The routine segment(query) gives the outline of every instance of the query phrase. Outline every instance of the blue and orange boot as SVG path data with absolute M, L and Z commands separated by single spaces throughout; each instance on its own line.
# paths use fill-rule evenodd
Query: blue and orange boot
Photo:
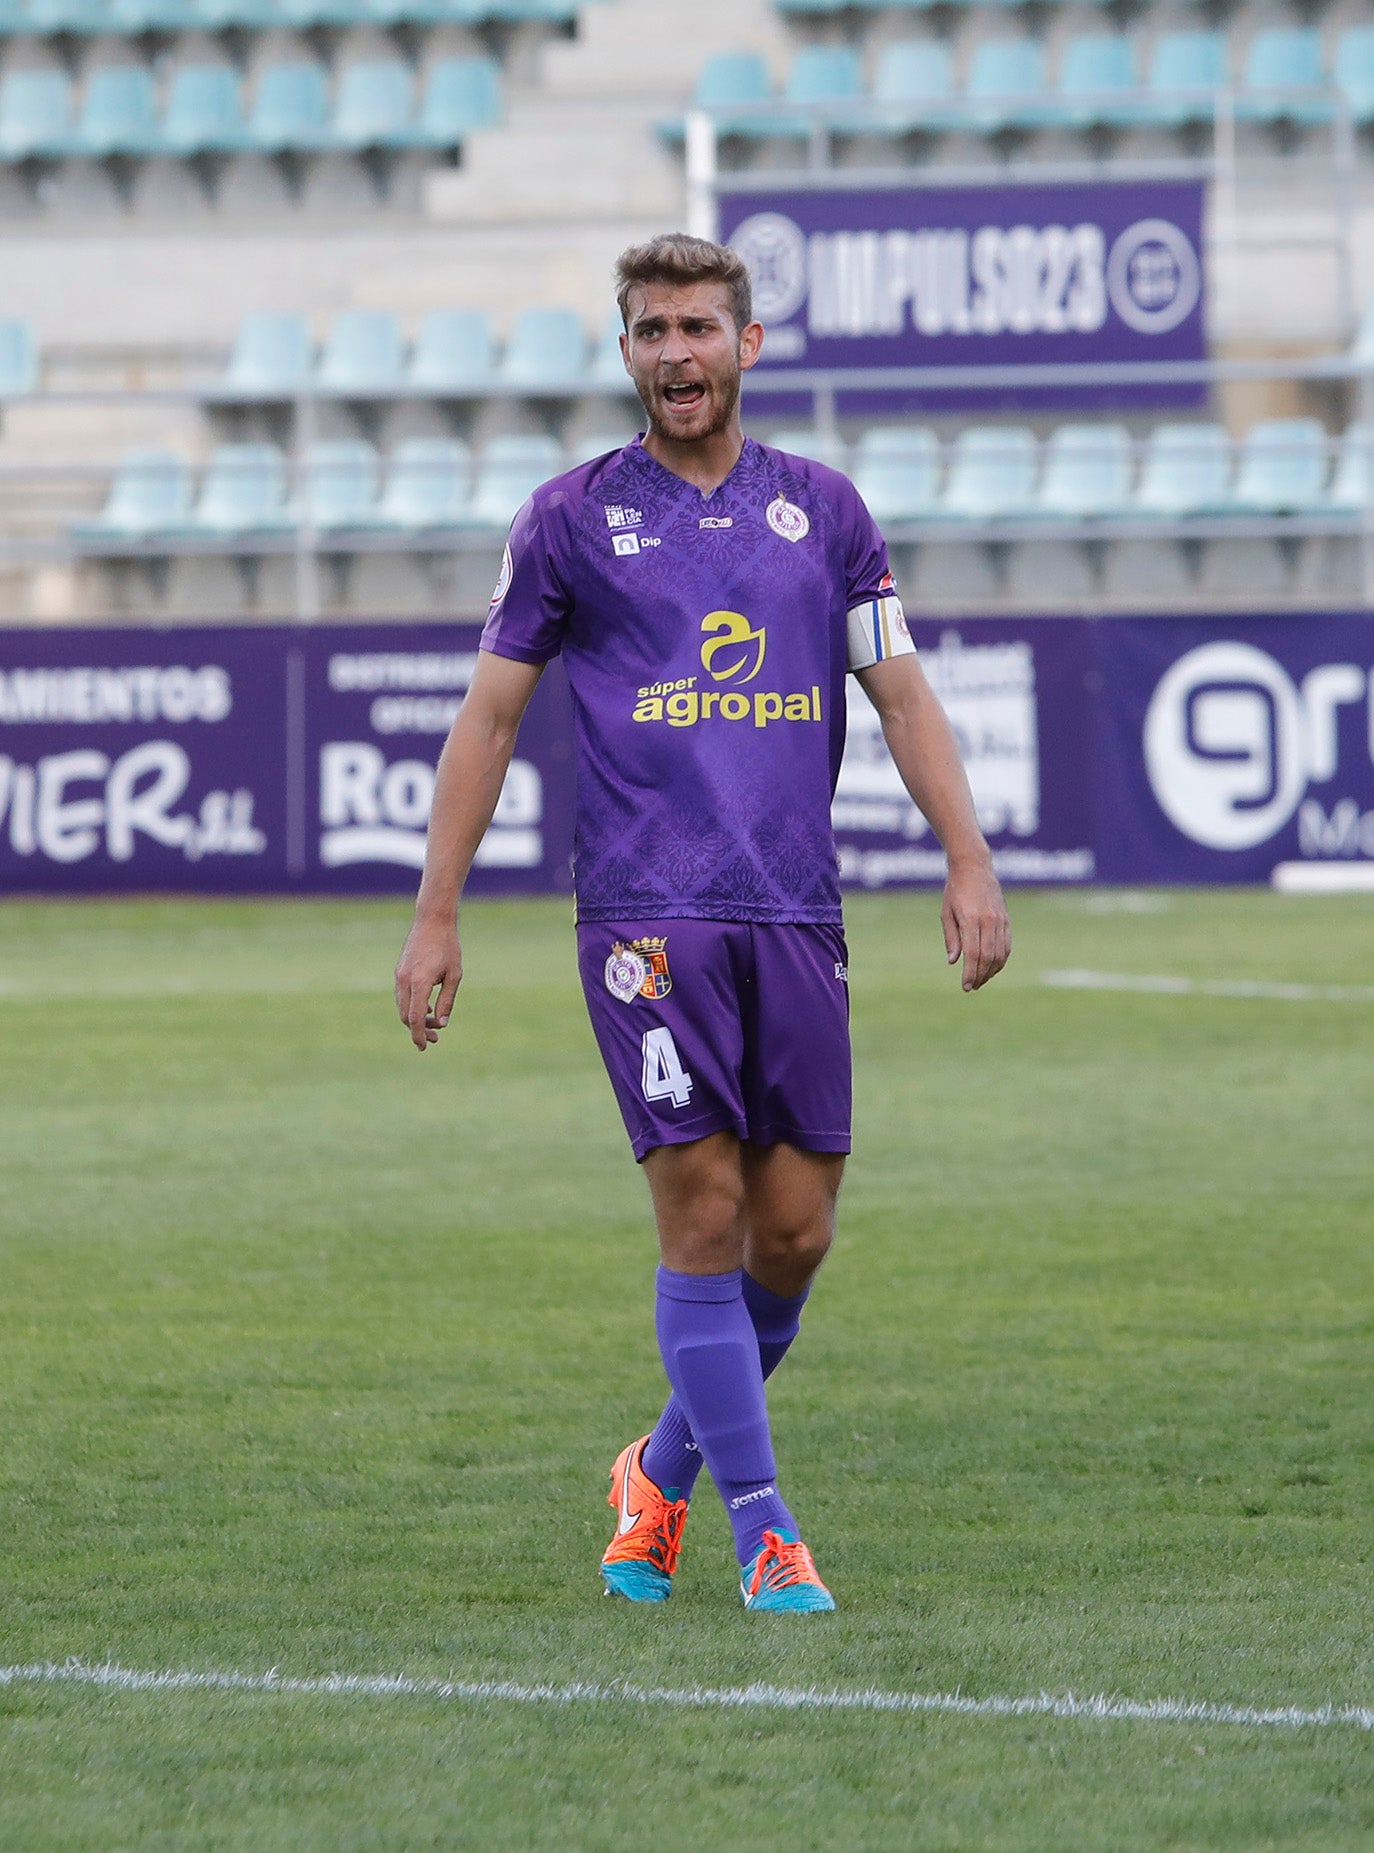
M 670 1500 L 645 1474 L 640 1463 L 647 1435 L 623 1449 L 612 1469 L 608 1503 L 617 1510 L 617 1527 L 600 1565 L 606 1594 L 638 1602 L 664 1602 L 670 1596 L 689 1507 L 685 1499 Z
M 836 1609 L 834 1599 L 819 1577 L 809 1550 L 801 1540 L 787 1531 L 765 1530 L 761 1549 L 742 1574 L 741 1590 L 746 1610 L 773 1612 L 828 1612 Z

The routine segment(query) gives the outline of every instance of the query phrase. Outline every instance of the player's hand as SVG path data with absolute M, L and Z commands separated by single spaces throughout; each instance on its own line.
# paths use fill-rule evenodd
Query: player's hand
M 456 926 L 416 920 L 408 937 L 395 972 L 395 996 L 398 1012 L 416 1048 L 422 1052 L 439 1038 L 439 1032 L 447 1026 L 462 975 L 462 956 Z
M 977 990 L 1001 970 L 1010 956 L 1011 944 L 1010 924 L 1000 885 L 989 861 L 952 864 L 944 893 L 941 917 L 948 960 L 951 965 L 963 958 L 962 987 L 966 993 Z

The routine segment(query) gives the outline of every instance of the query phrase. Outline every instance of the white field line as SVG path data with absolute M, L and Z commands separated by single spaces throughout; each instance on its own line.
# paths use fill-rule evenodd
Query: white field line
M 65 1684 L 135 1692 L 238 1692 L 387 1699 L 402 1698 L 574 1705 L 591 1704 L 689 1709 L 919 1714 L 944 1713 L 976 1717 L 1048 1718 L 1293 1728 L 1345 1726 L 1374 1731 L 1374 1706 L 1254 1707 L 1167 1698 L 1139 1701 L 1110 1695 L 1038 1694 L 976 1698 L 959 1693 L 906 1693 L 876 1689 L 832 1690 L 755 1685 L 733 1688 L 660 1688 L 621 1683 L 526 1684 L 507 1680 L 468 1681 L 381 1675 L 287 1676 L 273 1670 L 259 1674 L 228 1671 L 152 1671 L 74 1661 L 0 1667 L 0 1686 Z
M 1174 976 L 1115 973 L 1078 969 L 1041 972 L 1040 983 L 1053 988 L 1110 992 L 1128 992 L 1175 996 L 1200 996 L 1234 999 L 1258 999 L 1288 1002 L 1333 1002 L 1374 1003 L 1374 986 L 1351 986 L 1255 980 L 1198 980 Z

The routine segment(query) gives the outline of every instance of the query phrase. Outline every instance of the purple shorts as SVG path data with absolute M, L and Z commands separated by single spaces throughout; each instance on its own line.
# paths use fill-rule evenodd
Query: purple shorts
M 846 947 L 841 927 L 830 925 L 728 923 L 691 919 L 583 923 L 578 928 L 579 967 L 591 1021 L 637 1160 L 660 1145 L 690 1142 L 724 1129 L 758 1145 L 786 1142 L 812 1151 L 842 1153 L 850 1151 L 851 1091 Z

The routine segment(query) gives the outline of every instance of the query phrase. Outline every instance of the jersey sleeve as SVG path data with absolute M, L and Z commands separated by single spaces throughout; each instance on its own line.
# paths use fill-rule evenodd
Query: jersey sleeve
M 889 658 L 916 652 L 892 575 L 884 539 L 857 491 L 851 487 L 845 534 L 845 565 L 849 671 L 864 669 Z
M 556 539 L 547 514 L 532 496 L 514 518 L 480 643 L 482 650 L 526 663 L 546 663 L 560 652 L 573 603 L 559 566 Z

